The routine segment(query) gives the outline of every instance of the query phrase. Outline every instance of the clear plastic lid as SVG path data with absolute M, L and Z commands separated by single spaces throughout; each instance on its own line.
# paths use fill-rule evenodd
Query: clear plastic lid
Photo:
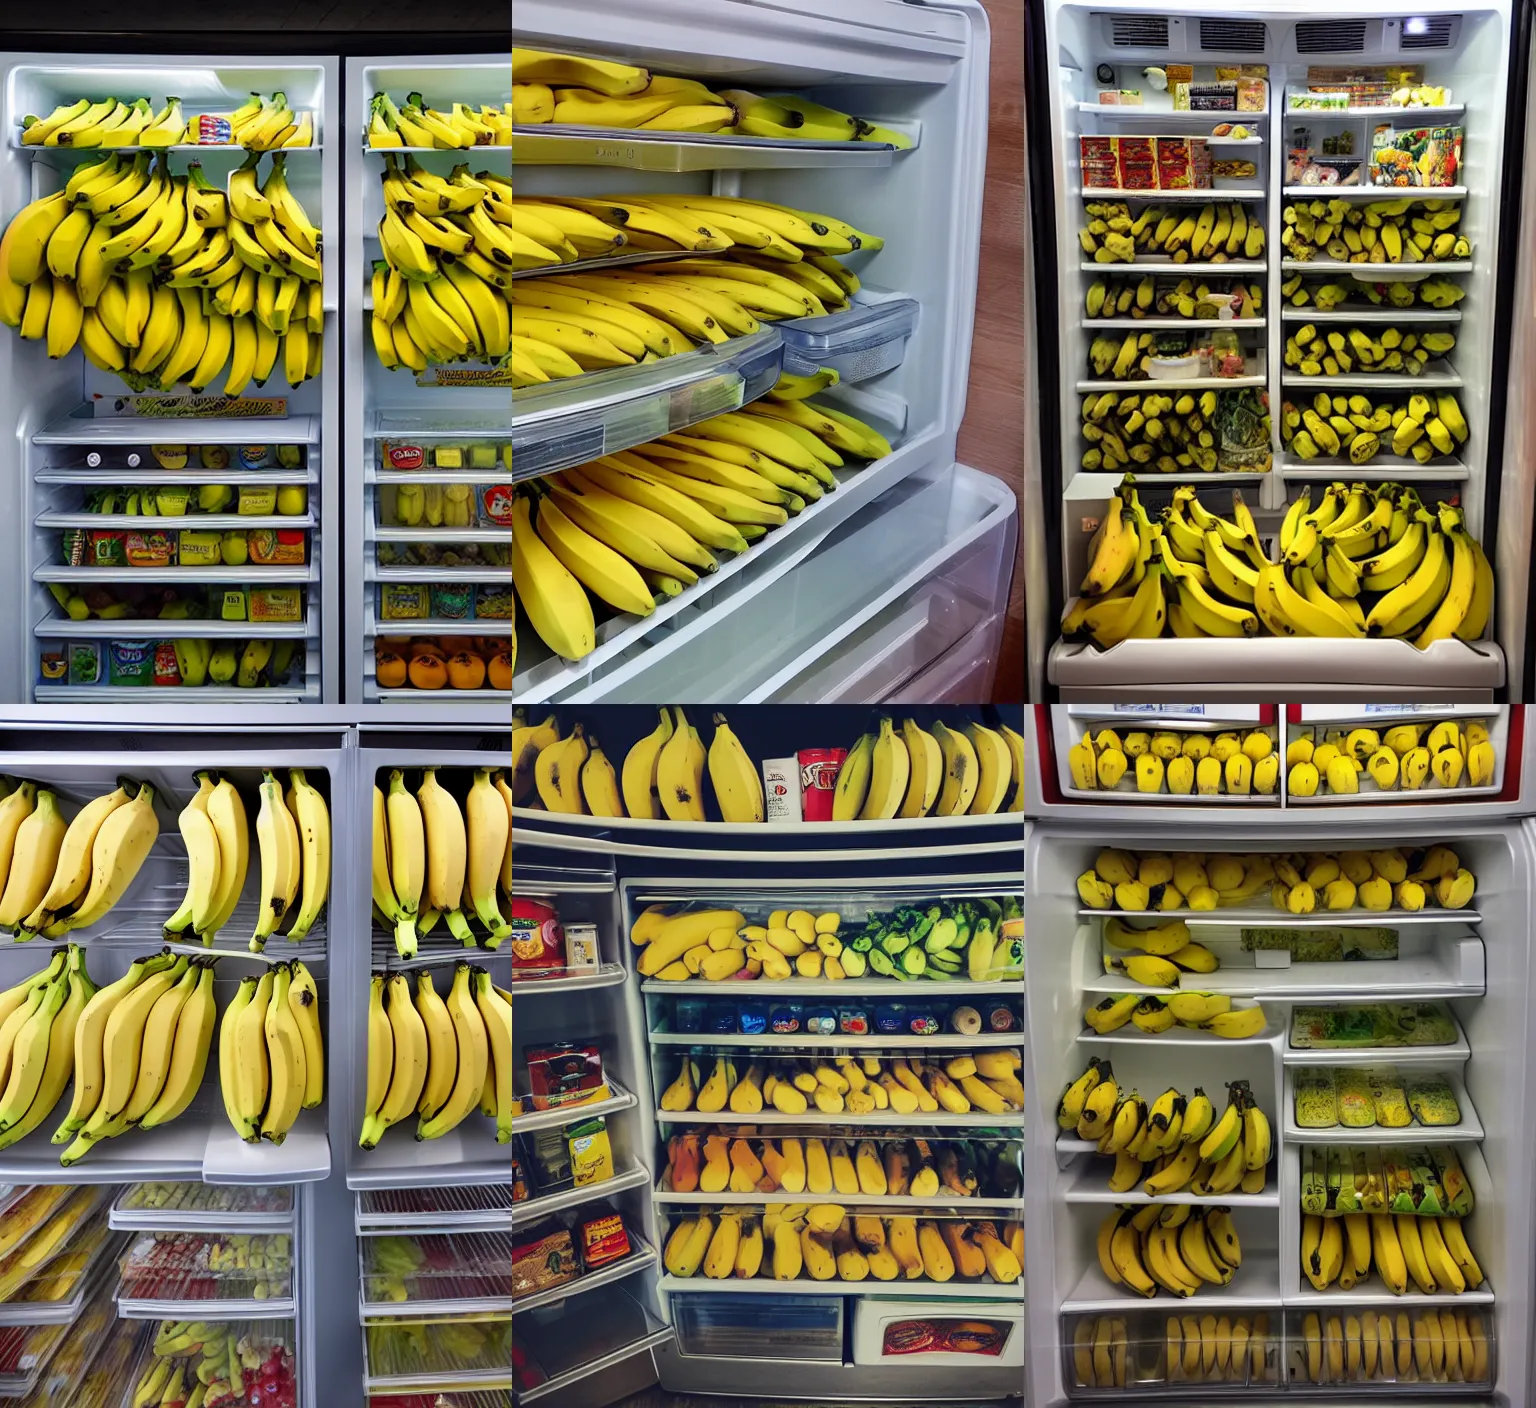
M 647 364 L 622 367 L 513 391 L 513 481 L 519 481 L 591 461 L 733 410 L 765 394 L 780 378 L 784 346 L 779 329 L 775 327 Z
M 777 325 L 784 339 L 784 372 L 807 376 L 823 365 L 836 367 L 845 381 L 861 381 L 899 364 L 907 341 L 917 327 L 921 306 L 915 299 L 893 295 L 874 301 L 875 296 L 865 291 L 848 311 L 792 320 Z

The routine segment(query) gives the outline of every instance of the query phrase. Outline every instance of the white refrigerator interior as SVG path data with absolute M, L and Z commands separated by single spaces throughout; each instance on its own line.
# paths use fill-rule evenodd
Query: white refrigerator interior
M 313 145 L 284 149 L 288 185 L 324 236 L 322 372 L 290 389 L 280 357 L 266 389 L 250 385 L 242 396 L 286 403 L 242 418 L 173 419 L 128 407 L 129 385 L 87 361 L 80 346 L 52 361 L 42 341 L 21 341 L 10 328 L 0 340 L 0 406 L 13 436 L 0 504 L 8 521 L 22 526 L 23 546 L 5 566 L 4 650 L 7 700 L 14 703 L 135 702 L 147 694 L 126 678 L 113 684 L 110 644 L 194 637 L 241 651 L 250 640 L 272 641 L 287 669 L 259 692 L 230 680 L 176 696 L 177 705 L 338 701 L 339 542 L 321 522 L 339 523 L 339 347 L 335 333 L 338 302 L 338 61 L 333 58 L 14 54 L 5 56 L 0 189 L 8 213 L 62 189 L 77 167 L 101 159 L 101 149 L 22 145 L 22 118 L 82 98 L 147 96 L 157 111 L 168 96 L 181 96 L 184 114 L 229 113 L 253 92 L 285 92 L 293 109 L 313 113 Z M 89 557 L 71 562 L 63 545 L 73 532 L 148 530 L 122 503 L 103 511 L 91 506 L 95 491 L 188 487 L 245 484 L 306 487 L 306 507 L 299 515 L 237 516 L 232 505 L 216 513 L 157 516 L 153 526 L 173 535 L 183 530 L 303 529 L 304 561 L 268 566 L 228 557 L 216 565 L 94 565 Z M 296 617 L 272 620 L 224 617 L 221 598 L 238 588 L 296 587 L 302 601 Z M 207 181 L 220 189 L 247 154 L 238 146 L 175 146 L 165 149 L 170 171 L 179 177 L 197 160 Z M 163 621 L 154 607 L 113 605 L 113 586 L 171 595 L 211 593 L 209 614 Z M 41 656 L 72 657 L 96 657 L 62 678 L 42 673 Z M 189 444 L 190 455 L 183 468 L 163 468 L 149 447 Z M 105 590 L 89 616 L 66 610 L 64 596 L 90 593 Z M 261 468 L 242 469 L 240 449 L 267 446 Z M 214 397 L 226 382 L 222 373 L 206 389 Z M 120 148 L 125 163 L 138 149 Z
M 1034 1075 L 1028 1149 L 1031 1388 L 1032 1403 L 1189 1398 L 1189 1377 L 1168 1379 L 1165 1337 L 1168 1317 L 1268 1317 L 1265 1351 L 1201 1394 L 1277 1402 L 1286 1388 L 1312 1402 L 1392 1390 L 1487 1404 L 1523 1403 L 1529 1383 L 1533 1122 L 1507 1095 L 1511 1074 L 1530 1064 L 1530 900 L 1536 877 L 1530 822 L 1513 818 L 1459 821 L 1447 803 L 1428 817 L 1326 807 L 1309 814 L 1237 812 L 1180 816 L 1167 806 L 1089 824 L 1080 805 L 1074 818 L 1032 822 L 1026 848 L 1030 1053 Z M 1146 990 L 1105 968 L 1107 911 L 1085 908 L 1076 883 L 1106 847 L 1137 853 L 1255 854 L 1417 851 L 1446 843 L 1476 877 L 1476 893 L 1465 908 L 1293 914 L 1270 905 L 1268 892 L 1237 908 L 1177 912 L 1222 963 L 1214 974 L 1189 981 L 1248 1006 L 1256 999 L 1268 1020 L 1258 1035 L 1230 1040 L 1177 1026 L 1155 1035 L 1128 1024 L 1102 1034 L 1084 1025 L 1083 1011 L 1114 993 Z M 1146 1205 L 1146 1193 L 1108 1191 L 1109 1163 L 1056 1118 L 1062 1093 L 1095 1056 L 1111 1062 L 1116 1079 L 1152 1100 L 1165 1088 L 1202 1086 L 1221 1114 L 1227 1081 L 1244 1080 L 1273 1124 L 1273 1155 L 1262 1192 L 1199 1196 L 1184 1192 L 1162 1201 L 1228 1206 L 1242 1245 L 1242 1264 L 1225 1285 L 1203 1287 L 1191 1300 L 1141 1299 L 1105 1277 L 1096 1247 L 1100 1225 L 1118 1204 Z M 1395 1295 L 1374 1272 L 1347 1289 L 1337 1281 L 1317 1290 L 1302 1273 L 1302 1178 L 1312 1159 L 1344 1147 L 1421 1149 L 1454 1148 L 1476 1201 L 1464 1224 L 1484 1276 L 1479 1286 Z M 1302 1125 L 1293 1109 L 1299 1073 L 1313 1067 L 1342 1079 L 1374 1063 L 1394 1065 L 1405 1079 L 1438 1072 L 1457 1094 L 1461 1120 L 1453 1126 L 1400 1128 Z M 1488 1351 L 1481 1383 L 1409 1367 L 1366 1388 L 1360 1361 L 1344 1341 L 1367 1315 L 1419 1321 L 1433 1307 L 1482 1320 Z M 1449 1012 L 1454 1038 L 1436 1045 L 1301 1045 L 1293 1039 L 1293 1017 L 1300 1008 L 1394 1002 L 1442 1007 Z M 1378 924 L 1397 930 L 1399 950 L 1395 961 L 1258 966 L 1243 927 L 1259 926 L 1291 943 L 1325 933 L 1360 936 Z M 1123 1321 L 1130 1343 L 1125 1388 L 1094 1383 L 1092 1339 L 1101 1318 Z M 1073 1342 L 1088 1325 L 1088 1373 Z M 1130 920 L 1138 928 L 1175 917 L 1159 912 Z
M 1298 694 L 1326 689 L 1331 697 L 1489 699 L 1506 683 L 1505 653 L 1522 660 L 1523 587 L 1530 526 L 1494 515 L 1506 390 L 1494 360 L 1500 254 L 1511 14 L 1507 2 L 1456 6 L 1436 1 L 1410 10 L 1369 0 L 1340 14 L 1318 5 L 1244 6 L 1239 16 L 1217 4 L 1162 6 L 1053 0 L 1046 8 L 1046 82 L 1054 133 L 1053 204 L 1058 268 L 1059 381 L 1045 393 L 1059 408 L 1061 503 L 1045 509 L 1062 536 L 1062 599 L 1072 600 L 1087 565 L 1087 544 L 1122 473 L 1081 467 L 1092 446 L 1082 432 L 1084 398 L 1157 388 L 1091 364 L 1090 345 L 1098 335 L 1221 328 L 1236 338 L 1245 360 L 1241 377 L 1187 375 L 1160 385 L 1176 397 L 1249 386 L 1269 398 L 1272 466 L 1265 470 L 1160 473 L 1130 462 L 1153 516 L 1177 484 L 1193 483 L 1213 512 L 1227 513 L 1231 489 L 1241 491 L 1265 541 L 1277 534 L 1285 507 L 1310 486 L 1313 504 L 1332 480 L 1411 483 L 1429 506 L 1456 496 L 1505 589 L 1485 640 L 1445 640 L 1420 651 L 1404 640 L 1174 639 L 1122 641 L 1110 649 L 1056 639 L 1048 654 L 1048 677 L 1065 701 L 1111 700 L 1117 689 L 1156 699 L 1198 690 L 1204 698 L 1260 700 L 1279 683 Z M 1292 259 L 1282 241 L 1288 207 L 1299 201 L 1381 199 L 1390 194 L 1365 183 L 1375 128 L 1422 125 L 1460 129 L 1464 136 L 1457 185 L 1413 192 L 1454 202 L 1471 253 L 1424 262 L 1361 262 L 1344 247 L 1309 260 Z M 1455 395 L 1466 415 L 1466 441 L 1424 463 L 1384 447 L 1364 464 L 1325 453 L 1307 460 L 1281 438 L 1281 404 L 1309 405 L 1319 390 L 1399 405 L 1409 392 Z M 1088 200 L 1127 201 L 1133 218 L 1151 204 L 1196 211 L 1210 201 L 1235 203 L 1266 232 L 1261 251 L 1243 248 L 1215 263 L 1138 252 L 1134 263 L 1100 263 L 1078 245 Z M 1217 178 L 1212 190 L 1108 189 L 1084 171 L 1080 139 L 1207 138 L 1218 123 L 1245 126 L 1249 136 L 1212 138 L 1212 161 L 1249 161 L 1253 175 Z M 1287 341 L 1309 324 L 1323 337 L 1359 328 L 1454 336 L 1454 350 L 1432 359 L 1420 376 L 1357 369 L 1337 376 L 1286 362 Z M 1197 283 L 1237 280 L 1260 293 L 1256 306 L 1225 322 L 1144 313 L 1087 311 L 1089 287 L 1107 279 L 1111 288 L 1156 276 L 1161 289 L 1186 276 Z M 1355 70 L 1420 66 L 1426 83 L 1448 89 L 1448 102 L 1436 107 L 1296 108 L 1312 70 Z M 1198 84 L 1219 66 L 1267 65 L 1268 85 L 1262 111 L 1176 111 L 1153 75 L 1172 64 L 1193 66 Z M 1349 153 L 1338 185 L 1286 184 L 1292 148 Z M 1430 278 L 1459 287 L 1460 301 L 1399 306 L 1379 290 L 1419 285 Z M 1336 308 L 1292 301 L 1298 277 L 1309 291 L 1332 280 L 1355 292 Z M 1368 301 L 1350 275 L 1376 283 L 1378 300 Z M 1140 104 L 1119 102 L 1120 89 L 1139 90 Z M 1511 416 L 1521 398 L 1509 381 Z
M 986 147 L 988 34 L 985 12 L 975 0 L 914 6 L 874 0 L 839 6 L 676 3 L 641 13 L 598 0 L 573 5 L 532 0 L 517 9 L 519 44 L 618 57 L 665 72 L 767 93 L 786 86 L 906 133 L 915 145 L 905 152 L 863 143 L 773 143 L 660 133 L 566 134 L 533 126 L 514 129 L 519 195 L 693 192 L 761 199 L 838 216 L 885 237 L 884 249 L 845 257 L 864 283 L 851 313 L 774 325 L 711 350 L 580 380 L 594 385 L 514 392 L 514 445 L 525 475 L 550 471 L 644 442 L 762 396 L 783 370 L 835 365 L 844 379 L 824 399 L 876 425 L 896 448 L 858 472 L 838 471 L 840 486 L 720 571 L 641 620 L 623 615 L 599 622 L 596 650 L 579 663 L 552 656 L 530 632 L 521 640 L 514 688 L 519 699 L 574 702 L 655 700 L 680 675 L 703 697 L 809 702 L 986 697 L 995 667 L 1017 536 L 1016 503 L 994 481 L 954 461 L 969 368 Z M 765 654 L 756 647 L 770 629 L 776 646 Z

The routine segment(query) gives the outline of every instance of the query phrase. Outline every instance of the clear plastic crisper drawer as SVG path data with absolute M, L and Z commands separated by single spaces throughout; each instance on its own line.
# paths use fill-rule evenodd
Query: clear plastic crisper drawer
M 293 1315 L 292 1240 L 287 1234 L 265 1235 L 233 1234 L 222 1239 L 183 1234 L 143 1234 L 136 1238 L 120 1264 L 122 1278 L 116 1295 L 120 1314 L 129 1318 L 154 1318 L 176 1312 L 172 1308 L 188 1303 L 206 1318 L 217 1312 L 253 1317 Z
M 109 1214 L 113 1228 L 173 1232 L 223 1232 L 290 1227 L 294 1219 L 293 1187 L 223 1186 L 186 1182 L 150 1182 L 131 1185 L 118 1197 Z
M 55 1408 L 67 1404 L 71 1408 L 116 1408 L 140 1345 L 143 1327 L 136 1322 L 112 1320 L 110 1288 L 102 1292 L 107 1312 L 106 1324 L 100 1332 L 81 1334 L 78 1327 L 56 1352 L 31 1393 L 16 1408 Z
M 1213 1317 L 1200 1308 L 1198 1300 L 1178 1311 L 1139 1310 L 1127 1299 L 1125 1311 L 1062 1317 L 1063 1376 L 1069 1397 L 1123 1403 L 1142 1394 L 1177 1397 L 1186 1403 L 1263 1390 L 1262 1385 L 1280 1385 L 1284 1371 L 1280 1315 L 1250 1311 Z M 1214 1337 L 1209 1360 L 1204 1336 L 1208 1329 Z M 1200 1384 L 1192 1400 L 1189 1385 Z
M 75 1320 L 86 1300 L 101 1279 L 111 1279 L 107 1265 L 123 1248 L 126 1239 L 111 1232 L 104 1219 L 98 1218 L 89 1226 L 84 1235 L 77 1237 L 68 1252 L 49 1263 L 45 1271 L 28 1282 L 16 1298 L 0 1306 L 0 1325 L 67 1324 Z
M 437 1322 L 408 1317 L 364 1326 L 364 1389 L 372 1394 L 388 1390 L 424 1392 L 511 1386 L 511 1315 L 504 1314 Z
M 780 377 L 784 342 L 777 327 L 643 365 L 616 368 L 513 391 L 513 480 L 520 481 L 579 464 L 637 445 L 733 410 L 765 394 Z
M 717 1356 L 769 1359 L 802 1359 L 838 1362 L 842 1360 L 844 1300 L 837 1298 L 786 1295 L 767 1300 L 758 1296 L 721 1293 L 691 1295 L 674 1300 L 672 1312 L 679 1350 L 685 1355 Z
M 1341 1389 L 1351 1393 L 1382 1392 L 1398 1397 L 1406 1393 L 1487 1393 L 1494 1381 L 1496 1320 L 1486 1307 L 1423 1307 L 1387 1301 L 1375 1307 L 1357 1306 L 1286 1312 L 1286 1362 L 1289 1378 L 1298 1391 L 1322 1384 L 1330 1394 Z
M 363 1313 L 371 1317 L 404 1308 L 421 1314 L 433 1309 L 489 1312 L 510 1311 L 512 1303 L 512 1241 L 509 1232 L 448 1235 L 366 1237 L 358 1239 Z
M 844 382 L 864 381 L 900 366 L 906 346 L 918 323 L 920 304 L 914 299 L 892 295 L 871 302 L 872 294 L 865 292 L 848 311 L 789 321 L 778 325 L 784 341 L 784 372 L 809 376 L 819 367 L 834 368 Z

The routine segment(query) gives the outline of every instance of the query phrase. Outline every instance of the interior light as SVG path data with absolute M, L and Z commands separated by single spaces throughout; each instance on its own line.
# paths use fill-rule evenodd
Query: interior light
M 1421 17 L 1407 18 L 1404 23 L 1404 32 L 1409 35 L 1422 35 L 1428 33 L 1428 22 L 1426 18 Z

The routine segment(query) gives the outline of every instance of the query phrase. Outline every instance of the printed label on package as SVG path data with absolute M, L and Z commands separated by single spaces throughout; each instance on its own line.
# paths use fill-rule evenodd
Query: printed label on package
M 131 395 L 112 398 L 110 414 L 123 417 L 192 419 L 199 418 L 279 418 L 288 416 L 287 397 L 241 398 L 219 396 L 163 396 Z

